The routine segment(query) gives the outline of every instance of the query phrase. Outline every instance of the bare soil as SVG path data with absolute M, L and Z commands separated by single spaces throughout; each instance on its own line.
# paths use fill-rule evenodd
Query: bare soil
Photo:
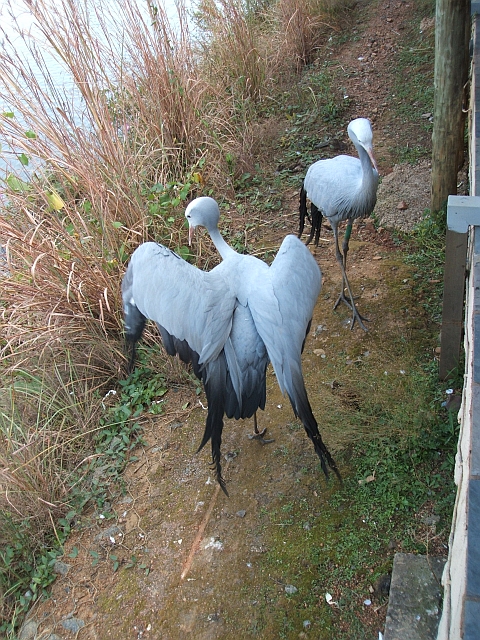
M 322 510 L 337 486 L 322 477 L 313 448 L 294 418 L 288 401 L 280 395 L 273 372 L 268 377 L 267 406 L 260 419 L 274 443 L 264 446 L 248 438 L 252 424 L 226 420 L 223 446 L 225 475 L 230 497 L 224 496 L 213 482 L 207 451 L 195 452 L 203 432 L 205 416 L 204 397 L 185 384 L 168 390 L 164 415 L 144 420 L 146 445 L 125 472 L 127 493 L 113 504 L 114 517 L 108 521 L 99 513 L 91 513 L 69 538 L 63 559 L 69 570 L 53 583 L 51 599 L 37 605 L 30 616 L 38 626 L 36 638 L 122 639 L 135 638 L 161 639 L 316 638 L 377 639 L 384 626 L 387 600 L 378 597 L 370 607 L 363 603 L 371 596 L 367 566 L 361 584 L 337 584 L 332 575 L 319 575 L 308 554 L 293 567 L 281 549 L 306 544 L 320 549 L 328 543 L 322 532 Z M 412 3 L 399 0 L 384 1 L 355 7 L 353 15 L 357 23 L 357 38 L 335 47 L 333 54 L 352 102 L 352 116 L 371 117 L 382 180 L 375 214 L 381 227 L 368 220 L 354 227 L 349 258 L 349 277 L 361 312 L 371 319 L 368 334 L 357 328 L 350 330 L 348 309 L 331 310 L 342 281 L 333 253 L 333 235 L 327 229 L 315 254 L 325 277 L 303 358 L 306 386 L 326 444 L 343 462 L 342 472 L 348 473 L 348 446 L 367 436 L 373 425 L 363 424 L 354 430 L 338 416 L 356 412 L 364 399 L 351 373 L 361 367 L 399 380 L 411 364 L 408 354 L 394 357 L 389 350 L 392 335 L 402 333 L 406 345 L 425 319 L 411 314 L 411 274 L 398 257 L 393 228 L 409 231 L 430 205 L 430 164 L 394 166 L 389 149 L 412 140 L 429 148 L 429 133 L 424 129 L 425 114 L 418 113 L 418 126 L 401 123 L 387 106 L 386 96 L 392 91 L 391 54 L 402 46 L 402 33 L 412 18 Z M 276 240 L 297 229 L 297 192 L 284 195 L 287 206 L 272 232 Z M 354 604 L 348 618 L 336 603 L 347 589 Z M 286 516 L 291 505 L 304 514 L 301 522 L 290 522 Z M 248 241 L 255 245 L 266 230 L 251 230 Z M 390 560 L 399 544 L 393 542 L 390 548 L 377 553 Z M 432 544 L 432 551 L 445 552 L 445 536 Z M 433 537 L 431 528 L 419 526 L 418 536 Z M 316 585 L 313 592 L 306 593 L 306 584 Z M 342 514 L 338 512 L 338 527 L 342 527 Z M 426 34 L 433 23 L 423 23 Z M 401 301 L 391 298 L 400 291 Z M 330 592 L 333 604 L 326 602 Z

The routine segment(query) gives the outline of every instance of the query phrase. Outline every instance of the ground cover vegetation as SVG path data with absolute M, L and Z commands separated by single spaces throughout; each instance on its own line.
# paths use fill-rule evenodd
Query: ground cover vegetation
M 122 331 L 120 283 L 128 257 L 141 240 L 156 238 L 205 268 L 215 264 L 215 256 L 205 247 L 195 256 L 185 247 L 184 208 L 189 199 L 202 193 L 253 211 L 250 224 L 276 229 L 275 216 L 288 188 L 299 187 L 302 172 L 293 170 L 318 158 L 318 124 L 345 127 L 351 106 L 327 60 L 314 66 L 324 43 L 353 37 L 349 0 L 201 1 L 190 20 L 184 7 L 178 6 L 179 29 L 173 29 L 161 5 L 150 4 L 142 19 L 133 0 L 124 0 L 115 16 L 71 0 L 51 4 L 43 0 L 25 5 L 34 13 L 42 37 L 72 74 L 81 100 L 74 101 L 51 81 L 40 43 L 23 36 L 46 82 L 41 83 L 11 45 L 0 52 L 1 131 L 16 148 L 11 157 L 28 171 L 8 170 L 2 182 L 0 237 L 5 248 L 1 279 L 0 502 L 0 633 L 12 636 L 32 602 L 44 594 L 55 577 L 52 568 L 73 525 L 92 503 L 107 513 L 113 494 L 122 490 L 122 471 L 142 444 L 141 418 L 147 414 L 162 412 L 162 399 L 172 384 L 197 385 L 185 367 L 164 358 L 153 332 L 147 334 L 137 370 L 126 378 Z M 429 538 L 418 526 L 418 515 L 428 503 L 438 516 L 438 537 L 446 539 L 453 500 L 452 466 L 456 444 L 456 418 L 441 407 L 445 387 L 436 380 L 436 363 L 430 355 L 438 333 L 444 234 L 442 216 L 428 217 L 412 237 L 396 236 L 397 245 L 405 250 L 405 269 L 414 276 L 413 303 L 422 310 L 415 344 L 389 334 L 390 359 L 401 353 L 415 371 L 409 382 L 393 389 L 387 376 L 379 376 L 373 358 L 351 382 L 358 397 L 366 384 L 371 393 L 354 419 L 340 414 L 349 434 L 358 429 L 372 437 L 342 441 L 336 454 L 348 468 L 344 487 L 333 491 L 325 513 L 298 531 L 302 538 L 329 540 L 327 552 L 320 554 L 315 544 L 303 560 L 321 567 L 346 584 L 388 573 L 391 557 L 385 552 L 389 539 L 401 539 L 406 550 L 429 552 Z M 432 69 L 432 46 L 415 62 L 404 47 L 397 69 L 404 82 L 426 82 L 415 89 L 423 100 L 431 100 L 431 73 L 403 75 L 402 66 Z M 271 551 L 266 557 L 265 571 L 279 564 L 301 567 L 301 545 L 281 545 L 270 532 Z M 303 502 L 286 501 L 279 510 L 266 511 L 260 525 L 306 521 Z M 262 629 L 288 637 L 292 618 L 272 621 L 265 611 Z M 244 234 L 226 219 L 228 240 L 238 250 L 251 251 Z M 358 623 L 345 601 L 340 602 L 353 638 Z M 309 599 L 297 616 L 304 616 L 319 596 L 312 578 Z M 268 259 L 276 249 L 268 235 L 257 254 Z M 98 40 L 91 26 L 92 16 L 104 36 Z M 342 528 L 338 527 L 338 512 L 349 513 Z M 452 386 L 461 387 L 459 372 L 452 372 Z M 338 613 L 332 608 L 328 628 L 333 629 Z M 270 156 L 280 159 L 274 171 L 266 160 Z M 413 160 L 429 152 L 419 147 Z M 278 137 L 279 119 L 286 124 Z M 397 115 L 408 119 L 408 108 Z

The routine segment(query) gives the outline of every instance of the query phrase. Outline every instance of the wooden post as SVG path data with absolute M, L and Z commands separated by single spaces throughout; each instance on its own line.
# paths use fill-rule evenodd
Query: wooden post
M 480 196 L 448 196 L 447 217 L 446 253 L 445 260 L 441 339 L 441 351 L 439 369 L 439 378 L 444 381 L 449 374 L 459 363 L 461 348 L 465 291 L 465 282 L 469 226 L 476 226 L 480 225 Z
M 447 229 L 444 280 L 444 289 L 442 313 L 441 344 L 441 349 L 439 371 L 440 380 L 445 380 L 453 369 L 458 365 L 460 356 L 463 324 L 463 313 L 465 290 L 465 276 L 468 236 L 468 233 L 458 233 Z
M 432 141 L 432 167 L 431 212 L 437 212 L 443 208 L 449 195 L 455 195 L 457 191 L 457 173 L 463 162 L 465 117 L 464 109 L 465 87 L 468 77 L 470 26 L 470 0 L 437 0 L 436 5 L 435 43 L 434 96 L 434 125 Z

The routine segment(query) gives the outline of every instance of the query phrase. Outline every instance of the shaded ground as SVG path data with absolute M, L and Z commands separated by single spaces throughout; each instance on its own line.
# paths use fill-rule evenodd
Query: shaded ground
M 61 575 L 52 587 L 52 599 L 38 605 L 32 613 L 39 637 L 94 639 L 120 638 L 205 639 L 258 638 L 377 639 L 385 620 L 386 594 L 376 583 L 379 574 L 388 569 L 395 549 L 401 548 L 401 540 L 360 550 L 358 565 L 366 567 L 360 579 L 339 581 L 328 532 L 341 536 L 344 516 L 340 502 L 327 523 L 323 516 L 339 485 L 325 482 L 312 447 L 269 372 L 266 409 L 259 419 L 275 442 L 266 446 L 248 439 L 252 424 L 227 420 L 223 445 L 225 477 L 230 495 L 227 499 L 212 482 L 207 451 L 195 454 L 205 423 L 204 395 L 197 396 L 192 385 L 169 390 L 164 415 L 144 422 L 146 446 L 126 471 L 126 495 L 113 505 L 114 516 L 107 521 L 101 513 L 92 514 L 68 539 Z M 382 387 L 389 386 L 392 402 L 414 373 L 415 345 L 409 346 L 413 336 L 425 329 L 425 320 L 412 299 L 412 273 L 402 262 L 389 226 L 409 230 L 429 205 L 429 165 L 393 167 L 391 149 L 413 138 L 428 149 L 429 136 L 418 113 L 418 126 L 407 131 L 389 107 L 391 53 L 401 45 L 401 33 L 411 18 L 411 8 L 407 2 L 380 2 L 377 6 L 357 7 L 358 39 L 335 48 L 333 54 L 353 104 L 352 117 L 367 115 L 373 119 L 376 149 L 383 181 L 375 214 L 381 225 L 378 231 L 370 220 L 358 225 L 352 237 L 348 272 L 361 312 L 371 320 L 369 333 L 350 329 L 348 310 L 331 311 L 342 280 L 334 257 L 332 233 L 326 229 L 315 253 L 325 277 L 303 358 L 306 386 L 324 439 L 348 476 L 348 447 L 376 431 L 394 432 L 396 424 L 371 425 L 365 409 Z M 297 228 L 297 191 L 284 194 L 285 208 L 268 237 L 272 244 Z M 445 541 L 428 522 L 417 529 L 418 539 L 431 538 L 430 552 L 446 553 Z M 268 223 L 250 232 L 249 243 L 263 244 Z M 405 343 L 401 351 L 390 346 L 400 334 Z M 419 519 L 430 514 L 428 506 Z

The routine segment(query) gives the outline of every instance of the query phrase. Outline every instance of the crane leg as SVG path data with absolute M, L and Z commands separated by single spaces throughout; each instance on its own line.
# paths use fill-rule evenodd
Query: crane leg
M 312 225 L 312 231 L 315 227 L 315 239 L 314 243 L 315 247 L 318 247 L 320 236 L 322 221 L 323 216 L 320 210 L 312 203 L 311 207 Z
M 352 321 L 351 330 L 357 321 L 359 325 L 364 331 L 369 331 L 368 330 L 364 323 L 368 319 L 360 315 L 356 307 L 354 299 L 346 273 L 346 264 L 349 247 L 349 240 L 353 223 L 349 221 L 345 234 L 343 245 L 343 255 L 340 251 L 338 243 L 338 225 L 333 223 L 332 227 L 334 232 L 336 253 L 336 258 L 342 270 L 342 289 L 334 306 L 335 310 L 341 302 L 347 305 L 352 311 Z M 345 288 L 348 293 L 348 299 L 345 293 Z
M 352 221 L 349 221 L 346 228 L 343 241 L 342 248 L 343 258 L 342 285 L 342 289 L 340 294 L 334 306 L 335 310 L 341 301 L 352 310 L 351 302 L 346 298 L 345 293 L 345 289 L 347 286 L 345 281 L 346 277 L 346 273 L 347 263 L 347 256 L 349 249 L 349 240 L 351 235 L 352 227 Z M 338 259 L 338 242 L 337 244 L 337 261 Z
M 267 428 L 265 428 L 261 431 L 258 430 L 258 426 L 257 422 L 256 411 L 253 416 L 254 424 L 254 434 L 249 434 L 249 439 L 258 439 L 262 444 L 266 444 L 274 442 L 274 439 L 266 439 L 263 437 L 265 434 L 267 430 Z

